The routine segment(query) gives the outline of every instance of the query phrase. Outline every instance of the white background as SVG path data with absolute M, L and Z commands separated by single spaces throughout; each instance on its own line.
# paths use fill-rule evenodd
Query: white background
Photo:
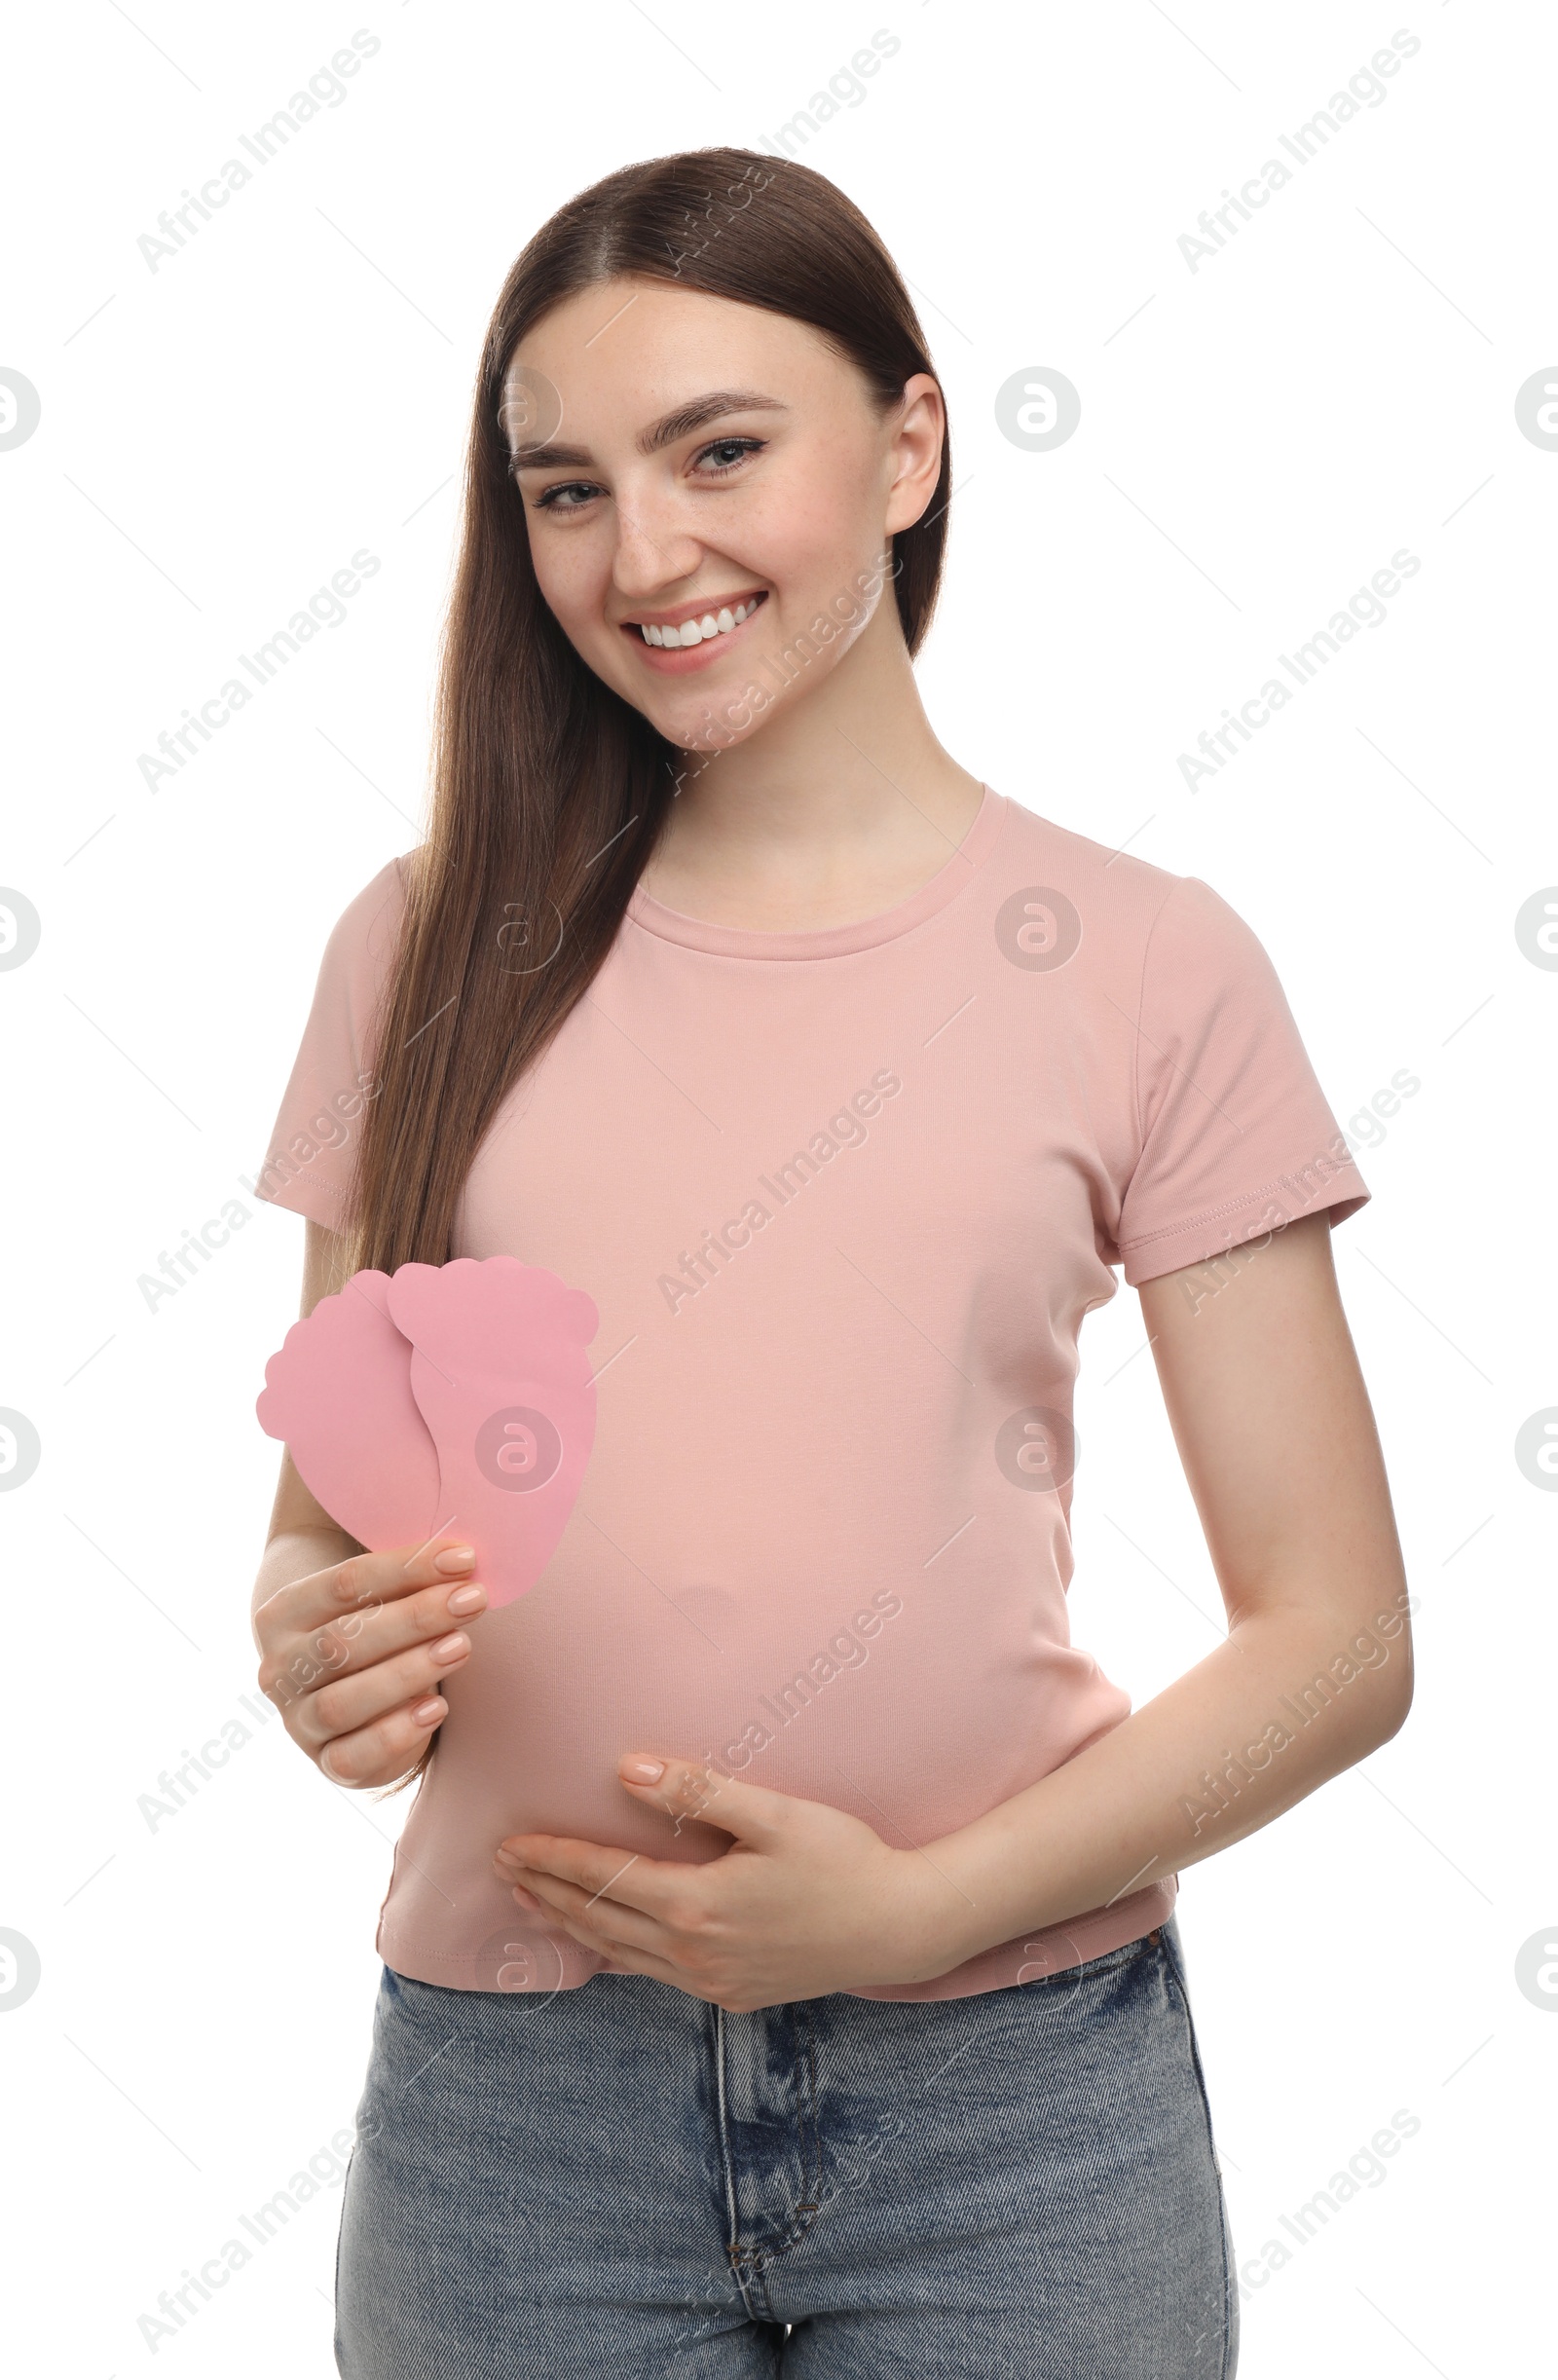
M 155 1831 L 138 1801 L 256 1692 L 247 1609 L 277 1469 L 252 1402 L 297 1304 L 302 1224 L 250 1197 L 330 925 L 358 887 L 420 836 L 430 689 L 476 353 L 511 257 L 563 198 L 626 160 L 719 141 L 763 146 L 880 25 L 901 42 L 863 95 L 795 149 L 863 205 L 911 284 L 948 395 L 957 477 L 946 592 L 919 675 L 939 736 L 977 775 L 1068 827 L 1216 886 L 1265 941 L 1343 1124 L 1404 1068 L 1422 1088 L 1357 1143 L 1373 1203 L 1335 1235 L 1338 1272 L 1382 1430 L 1418 1614 L 1417 1705 L 1403 1733 L 1285 1819 L 1184 1877 L 1180 1918 L 1242 2263 L 1400 2109 L 1421 2123 L 1387 2171 L 1245 2300 L 1243 2374 L 1468 2379 L 1533 2367 L 1552 2321 L 1535 2289 L 1558 2016 L 1516 1989 L 1516 1952 L 1558 1918 L 1551 1838 L 1552 1499 L 1516 1467 L 1516 1431 L 1557 1399 L 1549 1197 L 1555 975 L 1521 954 L 1515 912 L 1556 878 L 1549 738 L 1557 458 L 1516 427 L 1515 390 L 1558 358 L 1550 227 L 1555 25 L 1539 7 L 1109 7 L 681 8 L 378 5 L 222 10 L 148 1 L 35 11 L 13 21 L 6 129 L 11 300 L 1 360 L 41 391 L 38 431 L 0 459 L 10 704 L 1 875 L 41 912 L 39 950 L 0 982 L 10 1131 L 2 1404 L 42 1433 L 36 1475 L 1 1500 L 10 1637 L 3 1924 L 37 1947 L 40 1988 L 0 2016 L 9 2113 L 3 2206 L 19 2369 L 97 2380 L 142 2367 L 140 2320 L 352 2119 L 369 2044 L 376 1915 L 405 1807 L 334 1791 L 271 1724 Z M 1129 1289 L 1084 1332 L 1073 1633 L 1139 1701 L 1208 1650 L 1220 1606 Z M 155 2357 L 185 2374 L 328 2376 L 338 2185 L 321 2193 Z M 332 627 L 155 792 L 136 762 L 363 546 L 383 562 Z M 330 108 L 155 272 L 136 244 L 363 24 L 382 45 Z M 1214 779 L 1188 790 L 1176 761 L 1405 546 L 1422 570 Z M 1194 273 L 1176 243 L 1405 24 L 1422 48 L 1312 164 Z M 1082 392 L 1081 428 L 1054 453 L 1024 453 L 997 428 L 994 391 L 1027 367 L 1059 369 Z M 138 1278 L 237 1196 L 251 1219 L 179 1294 L 149 1311 Z

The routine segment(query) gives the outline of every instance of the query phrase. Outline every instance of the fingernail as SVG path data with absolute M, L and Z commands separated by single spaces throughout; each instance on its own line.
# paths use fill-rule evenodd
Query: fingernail
M 537 1897 L 521 1886 L 516 1885 L 511 1888 L 512 1896 L 518 1905 L 529 1910 L 539 1911 L 542 1906 Z
M 428 1698 L 414 1707 L 411 1715 L 418 1724 L 425 1726 L 430 1726 L 443 1715 L 445 1706 L 440 1699 Z
M 655 1759 L 635 1756 L 624 1758 L 619 1765 L 619 1771 L 624 1780 L 648 1783 L 655 1781 L 664 1773 L 665 1762 Z
M 468 1639 L 457 1632 L 437 1641 L 430 1649 L 433 1658 L 441 1660 L 452 1660 L 468 1649 Z
M 472 1582 L 452 1592 L 447 1599 L 448 1612 L 459 1614 L 472 1613 L 481 1608 L 487 1598 L 484 1587 L 478 1583 Z
M 475 1561 L 475 1549 L 467 1545 L 444 1547 L 434 1559 L 434 1568 L 447 1574 L 467 1568 Z

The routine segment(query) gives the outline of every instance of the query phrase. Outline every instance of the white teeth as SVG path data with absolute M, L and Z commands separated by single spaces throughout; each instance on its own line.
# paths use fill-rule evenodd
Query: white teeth
M 759 597 L 733 608 L 722 607 L 718 614 L 710 613 L 697 619 L 689 619 L 681 625 L 660 627 L 650 623 L 640 623 L 642 638 L 649 646 L 668 648 L 694 646 L 718 634 L 728 633 L 747 618 L 758 607 Z

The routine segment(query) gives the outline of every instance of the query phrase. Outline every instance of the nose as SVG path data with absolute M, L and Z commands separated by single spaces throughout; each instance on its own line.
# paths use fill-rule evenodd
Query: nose
M 618 487 L 615 506 L 616 539 L 612 577 L 618 594 L 631 604 L 665 599 L 666 590 L 695 576 L 703 555 L 703 545 L 687 525 L 680 498 L 674 489 L 662 493 L 642 487 Z

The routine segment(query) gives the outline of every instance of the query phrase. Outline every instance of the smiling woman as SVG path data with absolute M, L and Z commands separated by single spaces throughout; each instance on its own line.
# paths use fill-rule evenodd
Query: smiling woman
M 399 1373 L 386 1428 L 439 1482 L 427 1542 L 362 1548 L 284 1464 L 253 1609 L 263 1682 L 303 1752 L 347 1787 L 418 1783 L 379 1919 L 380 1993 L 338 2261 L 338 2368 L 381 2380 L 663 2372 L 1227 2380 L 1237 2349 L 1237 2292 L 1174 1909 L 1179 1870 L 1266 1824 L 1394 1731 L 1412 1692 L 1400 1562 L 1377 1441 L 1331 1270 L 1330 1232 L 1367 1201 L 1263 946 L 1210 885 L 1104 846 L 997 792 L 938 742 L 912 671 L 936 604 L 952 475 L 945 400 L 903 279 L 858 209 L 803 167 L 721 149 L 628 167 L 568 202 L 514 264 L 484 346 L 441 682 L 429 834 L 359 891 L 332 932 L 273 1145 L 314 1152 L 261 1190 L 309 1218 L 304 1314 L 332 1289 Z M 1074 1395 L 1082 1317 L 1117 1294 L 1120 1267 L 1142 1315 L 1227 1608 L 1228 1640 L 1141 1709 L 1069 1637 Z M 586 1446 L 525 1338 L 479 1303 L 436 1343 L 390 1324 L 464 1259 L 532 1267 L 597 1317 Z M 526 1591 L 489 1598 L 497 1488 L 458 1487 L 514 1407 L 577 1458 L 577 1491 Z M 306 1133 L 342 1082 L 373 1081 L 358 1132 L 315 1150 Z M 1287 1697 L 1313 1713 L 1274 1757 L 1237 1766 Z M 716 187 L 752 196 L 695 251 L 685 238 Z M 1404 1615 L 1386 1662 L 1344 1655 L 1389 1611 Z
M 511 465 L 528 509 L 533 566 L 550 610 L 601 678 L 649 718 L 679 753 L 708 755 L 733 744 L 791 690 L 798 673 L 825 655 L 831 670 L 867 630 L 894 557 L 881 536 L 883 402 L 826 334 L 798 332 L 793 318 L 682 284 L 624 279 L 605 294 L 592 288 L 554 308 L 515 346 L 501 412 L 517 428 Z M 949 470 L 944 407 L 935 378 L 921 370 L 896 386 L 896 448 L 909 465 L 904 499 L 920 497 L 927 467 L 940 494 Z M 662 887 L 674 882 L 675 824 L 641 880 Z M 697 392 L 666 412 L 652 410 L 666 369 Z M 697 388 L 734 354 L 752 362 L 751 378 Z M 736 235 L 749 243 L 765 230 L 762 197 Z M 710 556 L 704 567 L 678 568 L 677 539 Z M 679 601 L 662 600 L 681 578 L 700 581 Z

